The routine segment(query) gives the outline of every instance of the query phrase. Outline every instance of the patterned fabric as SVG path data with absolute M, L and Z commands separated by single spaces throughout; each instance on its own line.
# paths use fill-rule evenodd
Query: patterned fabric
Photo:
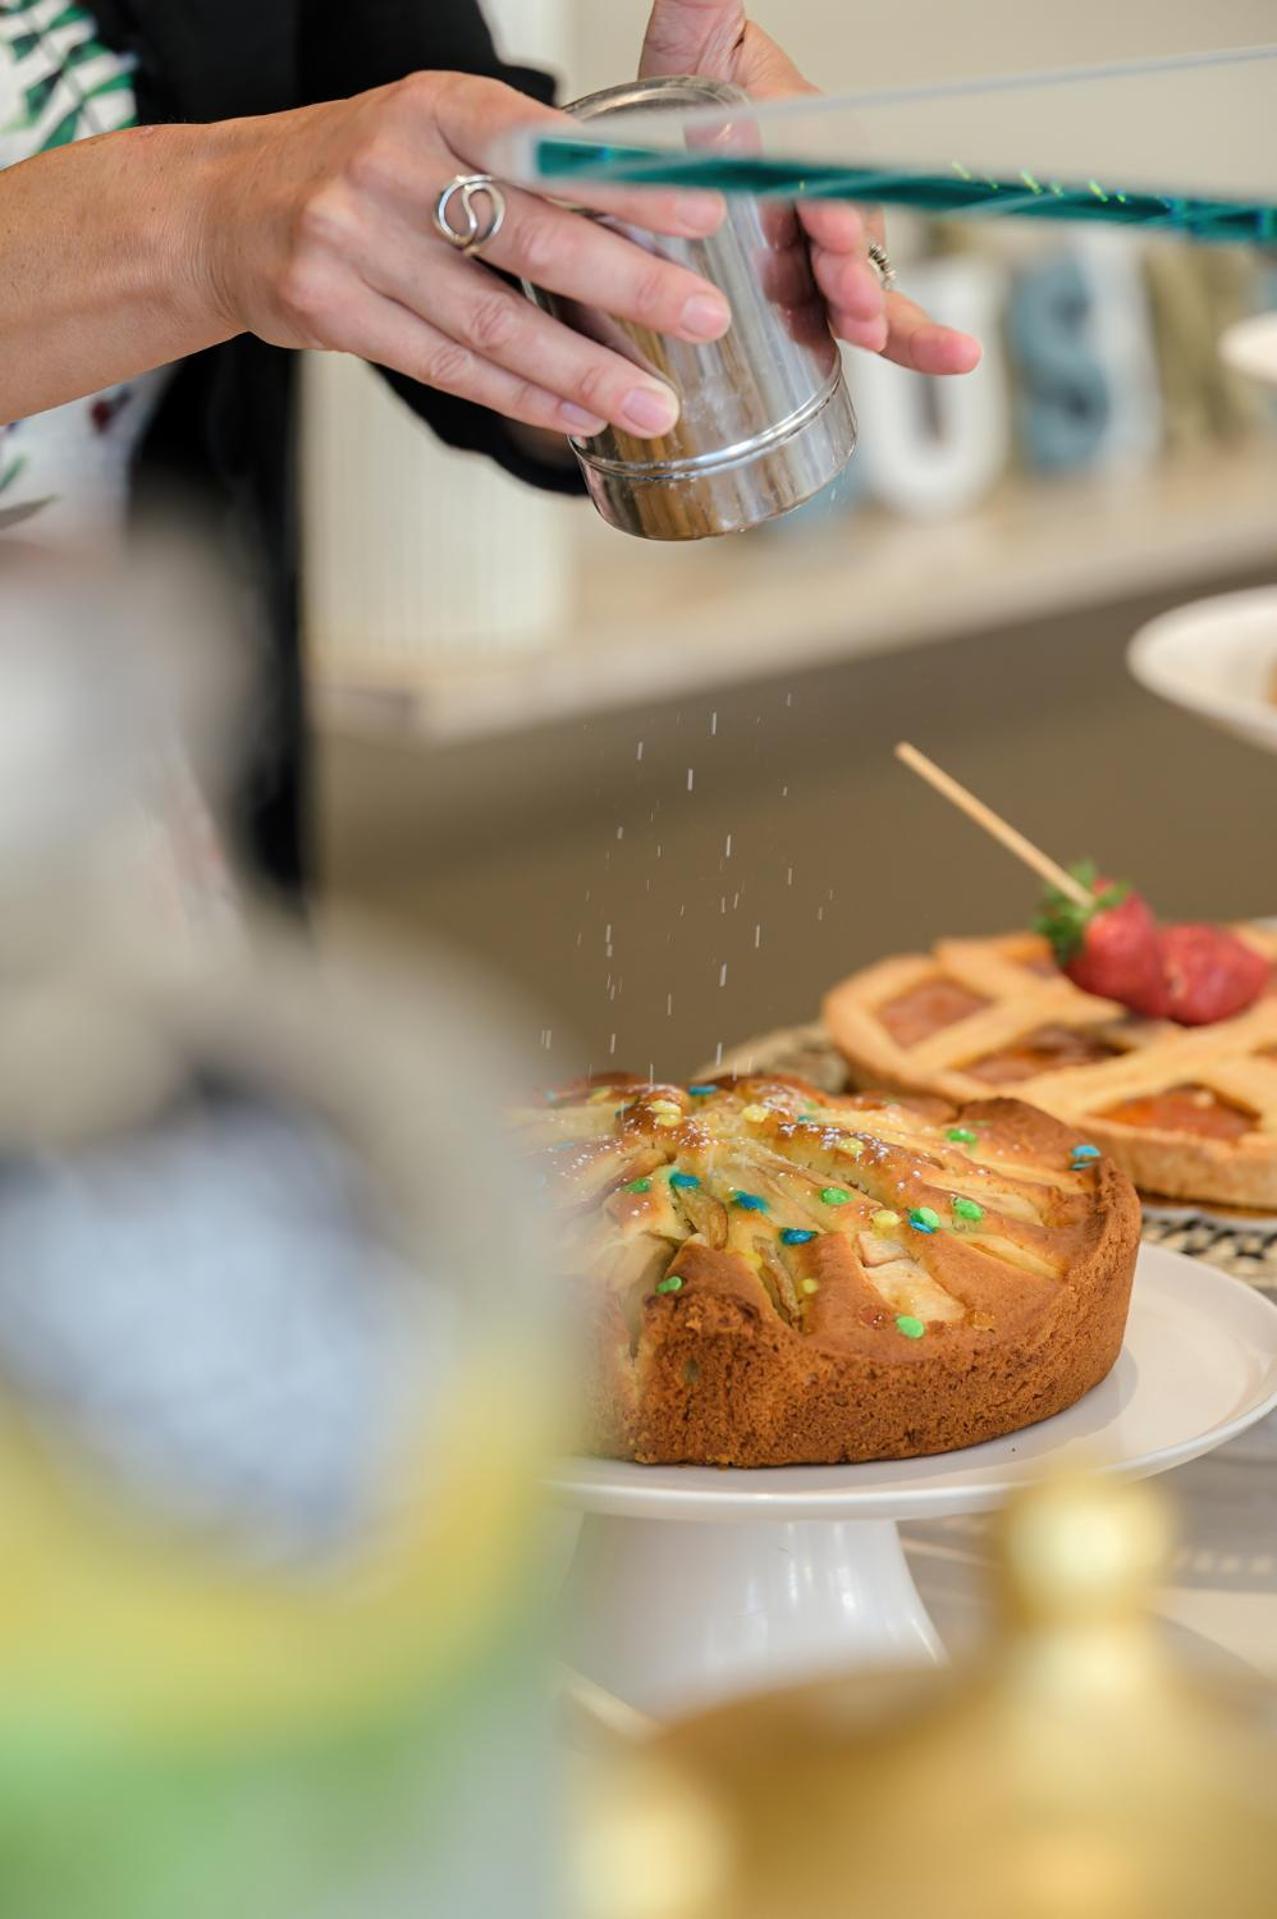
M 11 527 L 28 528 L 42 539 L 100 532 L 120 523 L 126 500 L 129 463 L 167 377 L 162 370 L 29 419 L 0 425 L 0 533 Z M 94 16 L 86 7 L 63 0 L 0 0 L 0 166 L 8 166 L 77 140 L 136 124 L 131 60 L 107 49 L 99 40 Z

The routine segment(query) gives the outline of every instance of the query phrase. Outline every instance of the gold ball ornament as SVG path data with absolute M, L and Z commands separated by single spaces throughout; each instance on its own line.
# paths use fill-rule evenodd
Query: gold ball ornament
M 677 1725 L 628 1757 L 648 1827 L 665 1835 L 653 1852 L 652 1902 L 635 1904 L 642 1863 L 632 1844 L 610 1871 L 607 1816 L 593 1829 L 590 1919 L 978 1919 L 1270 1919 L 1277 1911 L 1277 1714 L 1271 1689 L 1186 1671 L 1171 1657 L 1150 1606 L 1172 1537 L 1165 1505 L 1151 1490 L 1108 1479 L 1067 1477 L 1046 1483 L 1009 1507 L 998 1526 L 1000 1630 L 982 1659 L 959 1672 L 858 1675 L 748 1700 Z M 625 1828 L 622 1791 L 610 1816 Z

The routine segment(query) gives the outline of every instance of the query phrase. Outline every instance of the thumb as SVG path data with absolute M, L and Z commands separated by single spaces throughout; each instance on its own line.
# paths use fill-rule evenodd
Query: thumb
M 736 55 L 747 26 L 743 0 L 653 0 L 640 66 L 640 77 L 696 74 L 711 78 L 732 79 Z

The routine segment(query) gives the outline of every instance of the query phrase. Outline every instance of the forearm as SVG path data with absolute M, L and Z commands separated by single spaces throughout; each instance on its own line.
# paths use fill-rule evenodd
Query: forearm
M 173 126 L 132 129 L 60 148 L 0 172 L 0 421 L 12 420 L 72 400 L 228 338 L 240 328 L 218 304 L 206 265 L 214 183 L 224 170 L 226 152 L 244 122 L 217 127 Z

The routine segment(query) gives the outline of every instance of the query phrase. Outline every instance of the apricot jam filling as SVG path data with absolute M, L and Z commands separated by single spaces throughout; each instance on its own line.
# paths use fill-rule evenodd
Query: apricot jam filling
M 1100 1115 L 1121 1125 L 1183 1133 L 1227 1141 L 1235 1140 L 1254 1129 L 1255 1114 L 1204 1087 L 1186 1084 L 1165 1091 L 1121 1102 Z
M 911 1047 L 987 1006 L 987 999 L 944 975 L 925 980 L 877 1008 L 877 1017 L 893 1039 L 901 1046 Z

